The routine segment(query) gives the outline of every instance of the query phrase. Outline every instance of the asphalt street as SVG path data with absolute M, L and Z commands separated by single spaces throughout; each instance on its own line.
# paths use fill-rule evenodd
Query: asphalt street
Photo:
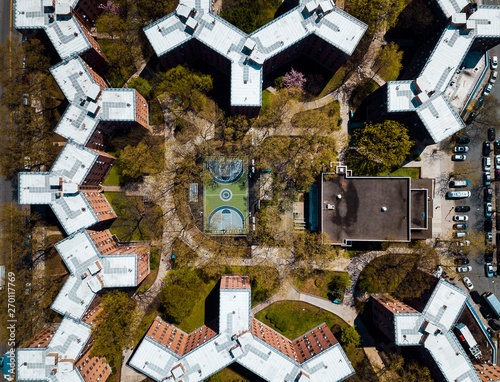
M 21 39 L 21 35 L 11 27 L 11 10 L 12 2 L 8 0 L 0 1 L 0 43 L 4 43 L 10 37 L 13 39 L 20 41 Z M 12 183 L 0 177 L 0 204 L 7 203 L 13 203 L 17 205 L 17 201 L 15 198 L 15 194 L 12 188 Z M 5 343 L 0 343 L 0 355 L 4 355 L 7 350 L 7 347 Z M 5 264 L 6 251 L 0 251 L 0 260 L 1 264 Z M 3 93 L 3 89 L 0 88 L 0 93 Z M 1 381 L 5 380 L 2 374 Z M 0 323 L 1 326 L 7 323 Z

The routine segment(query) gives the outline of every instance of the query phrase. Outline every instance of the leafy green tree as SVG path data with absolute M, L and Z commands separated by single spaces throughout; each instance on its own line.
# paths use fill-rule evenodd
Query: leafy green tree
M 341 341 L 344 345 L 349 346 L 353 346 L 358 347 L 361 343 L 361 339 L 359 334 L 355 328 L 356 327 L 347 326 L 345 326 L 341 328 Z
M 396 25 L 398 16 L 410 1 L 408 0 L 390 0 L 386 1 L 382 0 L 375 0 L 371 1 L 367 0 L 349 0 L 346 4 L 346 11 L 350 14 L 367 24 L 368 24 L 370 32 L 381 31 L 387 30 Z
M 141 18 L 148 24 L 152 21 L 159 19 L 170 13 L 174 11 L 179 1 L 173 0 L 158 0 L 154 1 L 146 0 L 137 0 L 137 10 Z
M 150 99 L 153 88 L 151 84 L 145 79 L 140 77 L 137 77 L 129 81 L 128 87 L 131 88 L 135 89 L 143 96 L 148 100 Z
M 110 35 L 112 38 L 120 36 L 125 30 L 126 26 L 126 22 L 123 17 L 115 14 L 109 13 L 105 13 L 99 17 L 96 22 L 97 31 L 100 33 L 104 33 Z
M 329 283 L 328 282 L 328 287 L 331 291 L 342 290 L 350 286 L 350 281 L 349 274 L 347 273 L 340 273 L 332 276 Z
M 271 21 L 274 17 L 275 13 L 281 5 L 281 1 L 277 0 L 224 0 L 220 16 L 244 32 L 249 34 Z
M 213 81 L 211 76 L 195 72 L 183 66 L 178 66 L 157 77 L 158 84 L 155 90 L 155 95 L 166 93 L 176 100 L 176 106 L 180 106 L 183 110 L 190 110 L 199 111 L 203 109 L 206 103 L 206 94 L 213 89 Z
M 391 42 L 383 47 L 378 51 L 373 70 L 382 77 L 385 81 L 393 81 L 397 79 L 401 70 L 403 66 L 402 64 L 403 52 L 399 50 L 399 46 L 393 42 Z
M 164 149 L 161 145 L 148 144 L 148 140 L 145 139 L 135 146 L 130 145 L 125 147 L 119 156 L 119 165 L 122 170 L 122 176 L 134 179 L 139 179 L 143 174 L 158 173 L 163 167 L 163 157 Z
M 91 351 L 91 356 L 104 356 L 112 368 L 116 368 L 120 363 L 123 348 L 127 345 L 130 325 L 133 321 L 135 316 L 134 311 L 136 304 L 125 292 L 113 291 L 104 295 L 102 299 L 103 310 L 97 315 L 96 324 L 92 329 L 92 335 L 95 341 Z
M 411 147 L 413 146 L 414 142 L 410 140 L 407 130 L 404 125 L 396 121 L 388 120 L 381 123 L 365 123 L 365 127 L 354 130 L 353 137 L 357 145 L 370 160 L 378 161 L 389 168 L 400 165 L 410 152 Z
M 165 283 L 160 295 L 161 310 L 168 321 L 177 324 L 181 323 L 184 318 L 189 315 L 194 305 L 199 298 L 202 286 L 202 282 L 195 269 L 185 267 L 169 272 L 165 278 Z

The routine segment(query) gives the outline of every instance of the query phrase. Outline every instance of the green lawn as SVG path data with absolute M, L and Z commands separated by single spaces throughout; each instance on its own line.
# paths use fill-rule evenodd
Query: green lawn
M 182 321 L 178 326 L 179 328 L 187 333 L 191 333 L 191 332 L 205 324 L 205 301 L 207 297 L 215 286 L 218 280 L 213 280 L 208 283 L 203 283 L 203 288 L 200 293 L 199 299 L 193 307 L 191 313 L 186 317 Z
M 347 272 L 342 272 L 322 271 L 318 270 L 308 275 L 305 278 L 301 276 L 300 270 L 296 270 L 298 271 L 293 272 L 293 282 L 295 286 L 299 291 L 310 294 L 327 299 L 329 299 L 328 295 L 330 291 L 328 285 L 331 280 L 332 276 Z
M 265 89 L 262 92 L 262 105 L 260 111 L 260 115 L 265 114 L 265 113 L 268 109 L 270 105 L 270 100 L 272 96 L 272 93 Z
M 106 185 L 120 185 L 120 179 L 121 177 L 119 173 L 118 172 L 117 166 L 116 165 L 112 167 L 105 180 L 103 184 Z
M 204 164 L 205 181 L 204 184 L 204 220 L 205 232 L 210 233 L 248 233 L 248 183 L 247 174 L 248 168 L 246 159 L 240 158 L 233 158 L 236 160 L 241 160 L 243 172 L 236 182 L 230 183 L 220 183 L 214 180 L 207 168 L 207 163 Z M 234 229 L 229 232 L 224 231 L 217 228 L 222 219 L 224 219 L 226 214 L 220 212 L 212 217 L 209 216 L 217 209 L 224 206 L 229 206 L 227 210 L 236 215 L 240 213 L 243 220 L 243 227 Z M 225 195 L 229 196 L 226 200 L 222 199 Z M 211 157 L 206 160 L 216 160 Z M 230 210 L 230 206 L 237 210 Z M 227 160 L 230 158 L 219 158 Z
M 409 177 L 413 179 L 419 179 L 420 177 L 420 168 L 410 167 L 402 167 L 392 172 L 391 173 L 389 169 L 378 174 L 380 176 L 394 176 Z
M 335 334 L 341 327 L 349 325 L 339 317 L 334 314 L 303 302 L 296 302 L 286 301 L 276 303 L 256 314 L 255 318 L 281 333 L 288 338 L 292 340 L 312 329 L 324 322 L 330 327 Z
M 348 68 L 345 65 L 341 67 L 337 71 L 332 77 L 322 91 L 317 98 L 321 98 L 335 90 L 341 86 L 344 82 L 349 72 Z

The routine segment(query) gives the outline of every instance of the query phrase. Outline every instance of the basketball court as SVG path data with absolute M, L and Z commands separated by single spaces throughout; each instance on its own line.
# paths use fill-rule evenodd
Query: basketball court
M 236 157 L 206 157 L 204 164 L 204 228 L 206 233 L 213 234 L 244 234 L 248 233 L 248 168 L 246 158 Z

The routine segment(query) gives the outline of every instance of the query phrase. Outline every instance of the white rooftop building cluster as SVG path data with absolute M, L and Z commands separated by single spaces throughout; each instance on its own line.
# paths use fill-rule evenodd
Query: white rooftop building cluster
M 395 344 L 399 346 L 423 346 L 430 354 L 443 375 L 447 381 L 479 382 L 480 379 L 474 367 L 465 351 L 458 341 L 453 331 L 453 327 L 465 307 L 467 296 L 461 289 L 445 281 L 440 279 L 422 313 L 394 313 L 394 326 Z
M 77 5 L 80 0 L 15 0 L 14 4 L 13 19 L 15 29 L 27 30 L 32 29 L 34 30 L 43 29 L 61 58 L 64 59 L 80 54 L 90 49 L 92 46 L 84 31 L 72 11 Z
M 51 307 L 55 311 L 63 315 L 77 319 L 81 319 L 93 300 L 96 294 L 104 288 L 123 288 L 136 286 L 139 277 L 137 263 L 137 254 L 115 254 L 102 257 L 86 230 L 82 230 L 57 243 L 55 246 L 69 271 L 70 275 L 66 281 Z
M 311 35 L 315 34 L 326 42 L 348 55 L 352 53 L 366 30 L 366 25 L 335 6 L 332 0 L 300 0 L 298 6 L 249 35 L 245 33 L 211 12 L 211 0 L 181 0 L 176 11 L 144 28 L 145 33 L 159 58 L 192 39 L 197 40 L 230 61 L 231 73 L 231 106 L 252 106 L 259 107 L 261 103 L 261 89 L 264 63 L 271 58 Z
M 17 365 L 16 378 L 20 381 L 39 381 L 62 382 L 85 382 L 79 371 L 73 366 L 80 356 L 91 336 L 91 329 L 88 324 L 65 317 L 60 324 L 50 342 L 48 346 L 44 348 L 25 348 L 17 350 Z
M 451 17 L 451 22 L 445 29 L 419 76 L 415 80 L 395 81 L 387 83 L 387 108 L 389 112 L 416 112 L 431 137 L 436 143 L 441 141 L 465 127 L 464 123 L 459 115 L 460 110 L 453 106 L 445 93 L 457 71 L 461 69 L 461 65 L 475 39 L 480 38 L 500 38 L 500 7 L 481 6 L 474 12 L 470 11 L 464 12 L 463 8 L 469 4 L 469 0 L 439 0 L 438 3 L 447 17 Z
M 181 356 L 153 339 L 147 335 L 136 349 L 128 364 L 156 381 L 170 380 L 191 382 L 203 380 L 234 362 L 238 363 L 267 381 L 316 381 L 321 382 L 340 381 L 354 374 L 353 368 L 338 342 L 323 350 L 306 361 L 301 363 L 252 334 L 251 321 L 251 292 L 248 278 L 239 276 L 225 276 L 221 281 L 218 327 L 218 334 L 192 350 Z M 238 278 L 239 288 L 222 288 L 227 278 Z
M 98 157 L 98 153 L 79 145 L 68 142 L 56 160 L 50 172 L 19 173 L 19 204 L 50 205 L 53 211 L 66 232 L 70 234 L 84 228 L 90 227 L 100 220 L 79 188 Z
M 98 83 L 83 60 L 79 56 L 68 60 L 64 60 L 50 69 L 53 76 L 70 104 L 64 113 L 55 130 L 56 133 L 81 145 L 86 145 L 100 121 L 132 122 L 136 121 L 136 102 L 142 102 L 137 99 L 135 89 L 121 88 L 108 88 L 104 82 Z

